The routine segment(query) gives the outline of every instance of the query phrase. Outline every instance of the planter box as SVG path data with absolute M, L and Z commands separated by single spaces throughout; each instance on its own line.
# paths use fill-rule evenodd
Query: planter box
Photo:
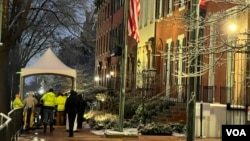
M 139 141 L 186 141 L 186 138 L 185 137 L 171 136 L 165 136 L 151 135 L 141 135 L 138 137 Z

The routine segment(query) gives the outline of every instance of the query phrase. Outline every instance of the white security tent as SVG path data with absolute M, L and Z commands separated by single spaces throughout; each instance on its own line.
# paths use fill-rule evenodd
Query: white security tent
M 67 76 L 72 78 L 72 89 L 76 90 L 76 70 L 69 67 L 64 64 L 53 52 L 50 48 L 39 58 L 39 59 L 37 62 L 30 66 L 21 69 L 20 80 L 20 93 L 23 97 L 23 90 L 24 78 L 28 76 L 44 74 L 48 74 L 63 75 Z

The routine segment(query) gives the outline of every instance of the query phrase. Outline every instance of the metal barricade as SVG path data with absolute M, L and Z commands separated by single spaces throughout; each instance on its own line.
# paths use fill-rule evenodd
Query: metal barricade
M 6 115 L 2 113 L 0 113 L 0 125 L 1 123 L 0 128 L 0 136 L 1 140 L 7 141 L 11 141 L 10 132 L 11 128 L 9 128 L 9 125 L 12 120 L 11 119 L 11 118 Z
M 9 112 L 8 115 L 6 115 L 2 113 L 0 113 L 0 140 L 7 141 L 17 141 L 18 139 L 19 133 L 22 128 L 23 118 L 23 108 L 18 108 L 20 109 L 14 109 Z
M 22 129 L 23 117 L 23 108 L 17 108 L 19 109 L 14 109 L 9 112 L 8 115 L 12 120 L 9 125 L 9 128 L 12 130 L 8 133 L 10 134 L 11 141 L 17 141 L 18 139 L 19 134 L 21 129 Z

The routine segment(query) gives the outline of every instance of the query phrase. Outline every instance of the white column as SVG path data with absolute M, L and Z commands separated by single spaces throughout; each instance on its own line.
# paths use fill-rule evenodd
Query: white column
M 166 96 L 168 97 L 170 93 L 170 79 L 171 75 L 170 73 L 171 71 L 170 70 L 171 66 L 170 68 L 171 62 L 170 58 L 171 60 L 171 48 L 172 46 L 171 45 L 172 39 L 167 39 L 168 49 L 168 50 L 167 54 L 168 52 L 167 57 L 167 64 L 166 79 Z
M 182 60 L 183 56 L 183 47 L 182 49 L 183 45 L 182 47 L 183 44 L 184 34 L 178 36 L 179 43 L 178 52 L 179 50 L 178 61 L 178 83 L 177 81 L 178 85 L 178 101 L 181 101 L 182 99 L 183 88 L 182 90 L 183 87 L 182 76 L 183 60 L 182 62 L 183 58 Z

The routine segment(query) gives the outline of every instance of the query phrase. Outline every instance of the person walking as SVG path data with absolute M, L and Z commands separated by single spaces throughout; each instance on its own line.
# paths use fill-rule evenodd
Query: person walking
M 50 90 L 41 97 L 41 101 L 43 104 L 43 122 L 44 128 L 43 132 L 46 133 L 48 123 L 50 126 L 50 132 L 53 132 L 54 128 L 53 127 L 54 121 L 53 123 L 54 119 L 54 112 L 56 104 L 56 95 L 53 90 L 54 89 L 48 89 Z
M 32 128 L 34 123 L 34 119 L 35 107 L 37 103 L 38 103 L 36 98 L 34 96 L 33 92 L 29 92 L 27 97 L 23 100 L 24 108 L 24 129 L 27 130 L 31 128 L 31 126 Z
M 80 105 L 80 101 L 78 97 L 76 92 L 73 90 L 70 91 L 70 95 L 67 99 L 65 105 L 65 112 L 67 116 L 68 114 L 69 130 L 69 137 L 73 137 L 74 135 L 74 131 L 73 131 L 75 119 L 77 116 L 78 110 L 79 112 Z
M 56 116 L 57 120 L 56 119 L 57 125 L 64 125 L 64 123 L 65 117 L 64 119 L 65 113 L 64 115 L 65 106 L 66 98 L 68 97 L 62 96 L 64 95 L 60 92 L 59 91 L 57 98 L 56 97 L 57 105 L 57 112 Z
M 20 97 L 20 94 L 17 94 L 16 93 L 15 98 L 13 102 L 13 109 L 22 108 L 24 105 Z

